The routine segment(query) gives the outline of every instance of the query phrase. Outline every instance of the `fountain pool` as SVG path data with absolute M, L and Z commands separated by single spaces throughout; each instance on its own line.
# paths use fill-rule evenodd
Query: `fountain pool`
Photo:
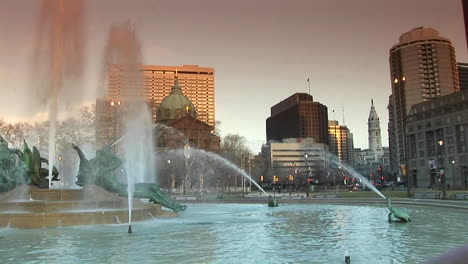
M 28 230 L 5 228 L 0 230 L 0 253 L 3 263 L 344 263 L 344 252 L 349 252 L 351 263 L 421 263 L 450 249 L 463 245 L 468 234 L 465 224 L 466 211 L 462 210 L 416 206 L 407 206 L 414 222 L 408 224 L 390 223 L 386 221 L 388 208 L 381 206 L 322 205 L 312 204 L 285 204 L 277 208 L 270 208 L 263 204 L 191 204 L 186 212 L 180 212 L 180 217 L 168 219 L 157 219 L 133 224 L 135 232 L 131 235 L 127 234 L 125 224 L 38 229 Z

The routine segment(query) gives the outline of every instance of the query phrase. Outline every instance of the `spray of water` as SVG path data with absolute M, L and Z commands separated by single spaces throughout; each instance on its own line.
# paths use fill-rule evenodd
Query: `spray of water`
M 134 189 L 134 184 L 141 182 L 150 183 L 155 182 L 154 147 L 152 133 L 152 121 L 150 111 L 144 95 L 144 77 L 141 67 L 141 56 L 140 47 L 136 33 L 130 22 L 126 22 L 113 25 L 110 30 L 105 53 L 105 68 L 106 75 L 111 68 L 119 72 L 121 76 L 121 92 L 122 98 L 112 98 L 121 100 L 121 105 L 122 121 L 125 128 L 125 135 L 120 139 L 114 145 L 122 140 L 121 148 L 124 161 L 124 166 L 127 178 L 129 214 L 129 224 L 131 227 L 132 211 L 132 205 Z
M 268 197 L 268 195 L 264 189 L 249 175 L 234 164 L 228 160 L 214 153 L 190 147 L 189 150 L 189 160 L 186 164 L 184 179 L 188 181 L 187 185 L 193 185 L 194 182 L 198 182 L 201 191 L 203 191 L 203 183 L 205 182 L 213 184 L 213 179 L 203 179 L 203 177 L 216 177 L 217 174 L 227 172 L 223 169 L 227 169 L 231 173 L 240 175 L 246 178 Z M 177 149 L 175 150 L 169 151 L 168 156 L 184 158 L 186 150 L 182 149 Z M 214 171 L 213 167 L 217 167 L 222 171 Z
M 41 9 L 37 25 L 33 66 L 30 83 L 33 88 L 32 100 L 29 104 L 34 112 L 47 110 L 49 121 L 49 188 L 51 187 L 52 169 L 55 163 L 56 147 L 57 116 L 61 106 L 68 106 L 79 103 L 79 97 L 81 90 L 77 88 L 83 71 L 84 45 L 83 30 L 84 4 L 83 0 L 65 1 L 67 0 L 42 0 L 41 5 Z M 48 109 L 41 109 L 46 105 Z
M 386 199 L 386 197 L 373 185 L 364 177 L 360 174 L 353 168 L 345 164 L 341 163 L 341 162 L 337 157 L 330 153 L 328 153 L 328 157 L 331 162 L 337 166 L 341 167 L 349 173 L 354 177 L 359 178 L 364 185 L 384 199 Z
M 211 167 L 215 166 L 215 164 L 220 165 L 223 167 L 227 167 L 251 181 L 257 188 L 267 195 L 263 188 L 245 172 L 229 161 L 213 153 L 198 149 L 190 148 L 190 162 L 187 163 L 186 174 L 184 177 L 193 182 L 203 182 L 197 179 L 203 175 L 208 175 Z M 322 160 L 326 162 L 330 162 L 340 167 L 354 177 L 360 179 L 362 183 L 381 197 L 385 199 L 387 198 L 373 185 L 364 177 L 351 167 L 342 163 L 337 157 L 330 153 L 325 156 L 321 156 Z M 178 149 L 173 151 L 173 153 L 167 153 L 173 157 L 179 157 L 183 158 L 184 154 L 184 149 Z M 157 130 L 166 130 L 171 131 L 166 127 L 158 125 Z M 197 169 L 193 169 L 194 166 L 202 167 Z M 198 164 L 194 165 L 195 161 Z

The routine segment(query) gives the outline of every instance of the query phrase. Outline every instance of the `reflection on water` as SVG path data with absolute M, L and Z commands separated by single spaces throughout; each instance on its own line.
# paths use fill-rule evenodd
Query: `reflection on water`
M 151 221 L 133 224 L 134 234 L 127 234 L 126 225 L 110 225 L 31 230 L 0 229 L 0 253 L 3 263 L 260 263 L 344 263 L 344 251 L 349 251 L 353 263 L 418 263 L 463 244 L 468 232 L 464 225 L 465 212 L 460 210 L 436 209 L 429 207 L 407 207 L 414 222 L 407 224 L 387 223 L 387 209 L 383 207 L 363 206 L 307 205 L 283 205 L 277 208 L 270 208 L 263 204 L 204 204 L 189 206 L 187 212 L 182 212 L 178 218 L 166 219 L 156 219 Z

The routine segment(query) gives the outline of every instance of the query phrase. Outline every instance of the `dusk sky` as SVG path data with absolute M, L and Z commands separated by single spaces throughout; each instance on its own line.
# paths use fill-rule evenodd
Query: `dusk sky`
M 215 118 L 223 123 L 220 128 L 223 136 L 229 133 L 236 133 L 246 137 L 253 152 L 257 153 L 266 139 L 265 124 L 270 112 L 270 107 L 294 93 L 308 91 L 307 77 L 311 80 L 311 93 L 315 100 L 326 105 L 329 110 L 329 119 L 333 119 L 333 108 L 336 113 L 336 119 L 343 123 L 342 111 L 344 107 L 345 123 L 354 135 L 355 147 L 367 148 L 367 121 L 372 97 L 380 118 L 384 145 L 388 146 L 387 125 L 388 120 L 387 103 L 391 90 L 388 57 L 390 48 L 398 42 L 398 36 L 418 26 L 431 27 L 439 31 L 441 36 L 451 40 L 455 48 L 458 62 L 468 62 L 461 4 L 460 0 L 265 0 L 191 0 L 169 1 L 145 0 L 88 0 L 86 11 L 86 64 L 82 103 L 94 101 L 96 87 L 100 82 L 104 44 L 111 23 L 129 20 L 135 25 L 141 44 L 144 64 L 161 65 L 195 64 L 204 67 L 214 67 L 216 72 Z M 27 117 L 22 110 L 23 99 L 28 93 L 28 82 L 34 74 L 31 65 L 40 0 L 0 0 L 0 119 L 15 120 Z

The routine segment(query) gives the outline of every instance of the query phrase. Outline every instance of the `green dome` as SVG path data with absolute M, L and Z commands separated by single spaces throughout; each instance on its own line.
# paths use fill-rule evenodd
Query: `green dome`
M 157 121 L 161 121 L 176 120 L 188 115 L 192 116 L 192 117 L 196 118 L 196 112 L 195 108 L 190 100 L 185 96 L 183 94 L 178 82 L 178 78 L 176 76 L 175 81 L 170 94 L 165 98 L 161 101 L 157 114 Z

